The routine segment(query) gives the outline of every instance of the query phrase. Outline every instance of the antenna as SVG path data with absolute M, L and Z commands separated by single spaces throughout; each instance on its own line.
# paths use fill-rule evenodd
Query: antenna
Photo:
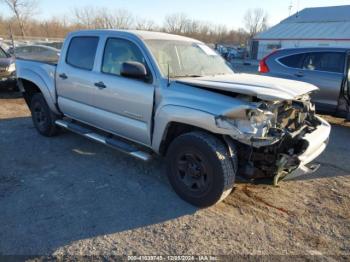
M 293 7 L 293 0 L 291 0 L 290 5 L 288 7 L 289 12 L 289 16 L 291 16 Z
M 169 88 L 170 84 L 170 67 L 169 63 L 167 64 L 168 66 L 167 70 L 168 68 L 168 73 L 167 71 L 168 75 L 168 83 L 167 84 Z

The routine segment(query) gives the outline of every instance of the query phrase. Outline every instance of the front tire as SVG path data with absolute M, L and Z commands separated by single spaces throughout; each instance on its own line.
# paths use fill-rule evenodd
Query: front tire
M 38 93 L 33 96 L 31 100 L 31 105 L 30 107 L 32 115 L 32 119 L 35 127 L 40 134 L 47 137 L 51 137 L 57 135 L 58 133 L 58 128 L 55 124 L 55 122 L 58 118 L 50 109 L 45 100 L 44 96 L 40 93 Z
M 237 166 L 237 154 L 230 155 L 227 148 L 223 142 L 213 135 L 202 132 L 193 132 L 182 135 L 175 139 L 170 146 L 167 154 L 168 168 L 168 177 L 171 184 L 175 191 L 180 197 L 194 206 L 203 207 L 208 207 L 220 202 L 230 194 L 234 185 Z

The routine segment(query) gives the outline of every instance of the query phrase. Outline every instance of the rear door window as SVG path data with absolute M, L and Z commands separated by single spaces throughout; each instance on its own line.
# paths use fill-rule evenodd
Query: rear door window
M 70 45 L 67 54 L 66 60 L 67 64 L 71 65 L 71 66 L 86 70 L 92 70 L 93 68 L 96 53 L 99 39 L 98 37 L 75 37 L 71 39 Z
M 337 73 L 344 73 L 345 59 L 345 53 L 337 52 L 314 52 L 306 55 L 303 63 L 303 67 L 302 68 L 306 70 L 317 71 L 321 71 Z
M 294 54 L 296 55 L 292 55 L 284 57 L 278 60 L 284 65 L 288 67 L 301 69 L 302 65 L 303 59 L 305 55 L 306 54 Z

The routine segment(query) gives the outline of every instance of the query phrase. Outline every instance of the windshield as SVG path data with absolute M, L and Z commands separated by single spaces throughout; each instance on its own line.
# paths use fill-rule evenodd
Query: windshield
M 161 70 L 163 75 L 173 77 L 171 78 L 184 77 L 190 77 L 209 76 L 225 74 L 233 74 L 233 70 L 226 64 L 225 60 L 220 57 L 216 52 L 204 44 L 200 43 L 181 41 L 159 40 L 148 40 L 147 43 Z
M 7 58 L 7 56 L 5 52 L 0 48 L 0 58 Z

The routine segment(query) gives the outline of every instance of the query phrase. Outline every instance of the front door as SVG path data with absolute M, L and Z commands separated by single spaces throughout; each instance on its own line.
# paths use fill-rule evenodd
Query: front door
M 154 94 L 155 88 L 153 84 L 152 76 L 145 56 L 137 44 L 129 40 L 118 38 L 108 38 L 105 43 L 99 75 L 95 80 L 99 85 L 94 90 L 94 94 L 91 103 L 96 109 L 95 114 L 94 124 L 106 130 L 140 143 L 147 145 L 151 145 L 151 134 Z M 144 64 L 149 74 L 148 80 L 140 80 L 123 77 L 120 72 L 122 64 L 128 61 L 135 61 Z

